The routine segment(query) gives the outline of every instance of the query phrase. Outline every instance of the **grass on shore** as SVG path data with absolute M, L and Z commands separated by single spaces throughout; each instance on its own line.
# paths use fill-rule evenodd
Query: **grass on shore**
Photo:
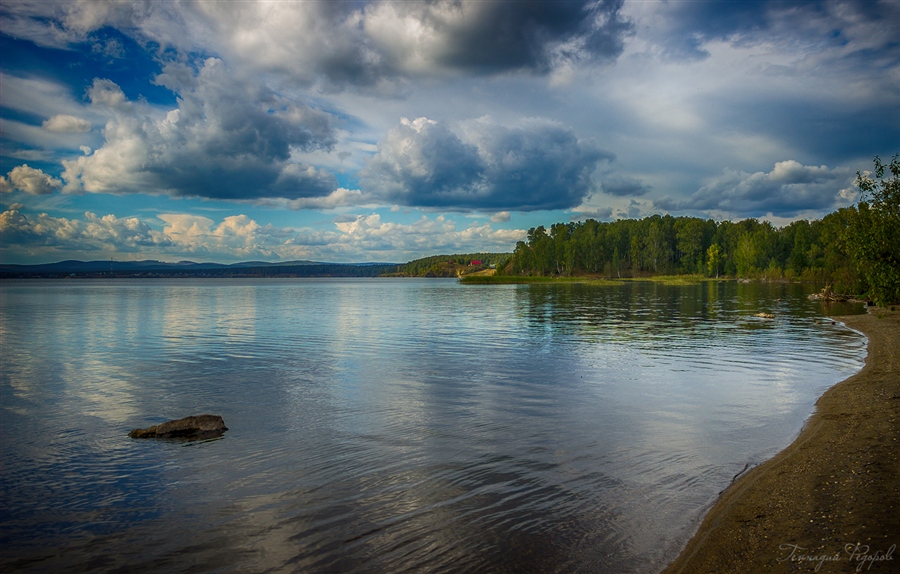
M 708 281 L 717 280 L 699 275 L 675 275 L 644 277 L 610 279 L 598 277 L 584 276 L 504 276 L 466 275 L 459 278 L 460 283 L 478 285 L 527 284 L 583 284 L 603 286 L 621 285 L 625 282 L 646 281 L 655 282 L 670 285 L 693 285 Z
M 692 274 L 690 275 L 663 275 L 646 277 L 626 278 L 619 279 L 622 281 L 647 281 L 661 283 L 669 285 L 693 285 L 711 281 L 717 281 L 718 279 L 708 277 L 698 274 Z

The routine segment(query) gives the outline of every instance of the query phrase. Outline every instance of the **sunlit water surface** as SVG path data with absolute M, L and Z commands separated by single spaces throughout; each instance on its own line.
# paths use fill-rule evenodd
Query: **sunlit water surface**
M 865 338 L 822 317 L 829 312 L 859 312 L 858 308 L 827 309 L 806 299 L 804 286 L 710 283 L 688 287 L 636 282 L 620 286 L 463 286 L 452 280 L 264 280 L 4 281 L 2 295 L 0 567 L 5 571 L 250 572 L 654 572 L 677 554 L 710 504 L 741 470 L 769 457 L 793 440 L 823 390 L 860 369 L 865 358 Z M 222 414 L 230 430 L 219 440 L 192 443 L 131 440 L 129 429 L 200 413 Z M 777 314 L 774 320 L 752 317 L 760 310 Z

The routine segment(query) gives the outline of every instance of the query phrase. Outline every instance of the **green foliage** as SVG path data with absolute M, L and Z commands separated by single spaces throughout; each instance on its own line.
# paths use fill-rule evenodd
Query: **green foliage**
M 467 275 L 460 277 L 459 281 L 464 284 L 483 285 L 514 284 L 586 284 L 594 286 L 600 286 L 621 285 L 622 281 L 597 279 L 589 279 L 582 277 L 556 276 L 535 276 Z
M 722 250 L 718 244 L 711 244 L 707 251 L 707 272 L 709 276 L 718 278 L 722 259 Z
M 701 273 L 710 277 L 731 276 L 777 280 L 799 280 L 832 285 L 835 293 L 866 294 L 881 306 L 900 301 L 900 156 L 895 155 L 887 165 L 876 156 L 874 174 L 857 173 L 857 185 L 863 193 L 859 206 L 843 208 L 814 221 L 796 221 L 781 229 L 755 219 L 716 222 L 710 219 L 653 215 L 639 220 L 628 219 L 611 222 L 585 221 L 529 228 L 525 241 L 518 242 L 513 253 L 482 253 L 434 256 L 409 262 L 397 269 L 398 274 L 417 276 L 451 276 L 474 259 L 497 267 L 497 277 L 469 277 L 466 281 L 476 283 L 504 283 L 569 280 L 584 281 L 585 277 L 622 279 L 664 275 L 692 276 L 691 281 L 699 280 Z
M 466 268 L 472 260 L 480 260 L 484 266 L 496 265 L 498 269 L 508 264 L 511 256 L 509 253 L 470 253 L 466 254 L 440 255 L 431 256 L 411 261 L 403 265 L 398 266 L 394 273 L 398 275 L 416 277 L 455 277 L 457 268 Z
M 706 229 L 706 221 L 694 218 L 680 218 L 675 221 L 676 247 L 676 254 L 681 263 L 682 270 L 686 273 L 693 273 L 702 272 L 703 266 L 704 233 Z
M 757 253 L 751 233 L 745 231 L 740 235 L 734 257 L 737 275 L 743 277 L 748 277 L 758 270 L 755 264 L 757 257 Z
M 855 215 L 850 221 L 844 237 L 851 248 L 850 252 L 856 264 L 857 270 L 865 282 L 869 296 L 880 306 L 900 301 L 900 156 L 895 154 L 887 166 L 877 155 L 874 159 L 874 177 L 858 172 L 856 183 L 863 194 Z M 890 177 L 885 178 L 886 169 L 890 171 Z
M 526 241 L 520 241 L 505 268 L 510 275 L 555 277 L 578 276 L 604 276 L 610 278 L 644 277 L 648 275 L 706 273 L 709 277 L 730 276 L 776 280 L 798 280 L 831 284 L 836 292 L 868 295 L 880 305 L 900 300 L 900 156 L 895 155 L 887 165 L 876 156 L 874 175 L 857 173 L 857 183 L 864 197 L 857 207 L 842 208 L 816 221 L 796 221 L 781 229 L 755 219 L 716 222 L 699 218 L 654 215 L 643 219 L 600 222 L 594 220 L 552 225 L 549 231 L 543 226 L 529 229 Z

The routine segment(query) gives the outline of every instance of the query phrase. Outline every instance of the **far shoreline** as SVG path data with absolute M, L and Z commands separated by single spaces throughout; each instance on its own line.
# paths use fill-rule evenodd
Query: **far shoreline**
M 662 574 L 777 572 L 858 572 L 892 572 L 900 568 L 900 441 L 900 311 L 870 307 L 868 314 L 831 317 L 868 337 L 868 353 L 863 370 L 828 389 L 816 403 L 816 408 L 795 441 L 771 459 L 745 473 L 722 494 L 703 519 L 696 533 Z

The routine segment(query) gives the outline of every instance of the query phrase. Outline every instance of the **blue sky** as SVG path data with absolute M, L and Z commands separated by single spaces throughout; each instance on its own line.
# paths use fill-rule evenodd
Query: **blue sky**
M 712 2 L 546 1 L 61 2 L 8 0 L 0 4 L 0 251 L 4 263 L 36 263 L 72 259 L 235 261 L 245 260 L 402 261 L 438 253 L 511 250 L 530 227 L 591 217 L 602 220 L 666 213 L 726 219 L 761 218 L 780 224 L 817 217 L 857 201 L 854 173 L 900 151 L 900 4 L 897 0 Z

